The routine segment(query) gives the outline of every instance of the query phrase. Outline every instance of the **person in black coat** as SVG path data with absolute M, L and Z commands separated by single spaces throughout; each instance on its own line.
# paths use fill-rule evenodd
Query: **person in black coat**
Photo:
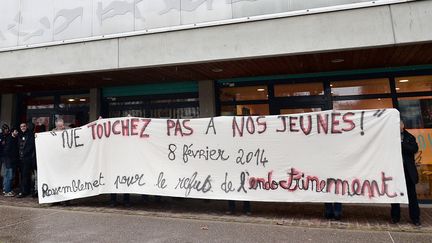
M 5 166 L 5 171 L 3 180 L 4 196 L 11 197 L 15 196 L 14 192 L 12 187 L 13 175 L 15 169 L 18 156 L 18 145 L 17 141 L 18 133 L 14 128 L 11 134 L 9 128 L 6 124 L 2 126 L 4 134 L 3 153 L 3 159 Z
M 3 127 L 1 130 L 0 128 L 0 171 L 1 171 L 3 160 L 3 149 L 5 142 L 5 135 Z
M 421 226 L 420 219 L 420 209 L 418 203 L 416 189 L 415 185 L 419 182 L 419 178 L 415 162 L 415 155 L 418 151 L 418 146 L 415 137 L 407 131 L 405 130 L 403 121 L 400 122 L 401 136 L 401 141 L 403 162 L 403 166 L 404 170 L 407 189 L 409 204 L 409 212 L 410 218 L 413 224 L 417 226 Z M 400 220 L 400 204 L 391 204 L 391 213 L 392 223 L 398 223 Z
M 35 162 L 35 139 L 33 133 L 27 128 L 27 124 L 23 123 L 20 126 L 20 132 L 18 136 L 18 147 L 19 155 L 18 157 L 19 161 L 18 163 L 20 167 L 20 186 L 21 190 L 18 196 L 20 198 L 28 196 L 30 194 L 31 176 L 31 172 Z

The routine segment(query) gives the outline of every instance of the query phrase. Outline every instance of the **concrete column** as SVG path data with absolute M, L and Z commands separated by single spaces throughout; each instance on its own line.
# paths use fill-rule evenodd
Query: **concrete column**
M 94 88 L 90 89 L 90 95 L 89 114 L 89 118 L 90 122 L 98 119 L 101 114 L 101 90 L 97 88 Z
M 200 117 L 211 117 L 216 115 L 216 107 L 215 92 L 215 88 L 214 81 L 212 80 L 207 80 L 203 81 L 199 81 L 198 83 L 199 87 L 199 97 L 200 113 Z
M 14 94 L 3 94 L 4 95 L 1 95 L 0 121 L 3 123 L 1 124 L 6 123 L 11 126 L 15 125 L 16 119 L 16 95 Z

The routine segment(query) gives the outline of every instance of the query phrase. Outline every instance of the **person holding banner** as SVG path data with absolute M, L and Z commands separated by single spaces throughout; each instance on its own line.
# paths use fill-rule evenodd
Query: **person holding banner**
M 29 131 L 26 123 L 22 123 L 20 126 L 20 132 L 18 136 L 19 159 L 20 173 L 20 193 L 18 194 L 18 198 L 22 198 L 28 196 L 30 193 L 31 171 L 34 160 L 36 159 L 35 154 L 35 139 L 33 133 Z
M 3 129 L 0 129 L 0 175 L 1 177 L 1 172 L 3 160 L 3 150 L 5 137 Z M 4 195 L 4 190 L 3 193 Z
M 61 132 L 65 130 L 66 129 L 64 124 L 64 120 L 60 118 L 57 118 L 55 122 L 55 128 L 51 131 L 57 132 Z M 70 201 L 63 201 L 65 202 L 58 203 L 54 203 L 51 205 L 55 206 L 60 205 L 66 206 L 70 206 Z M 35 169 L 35 174 L 36 176 L 37 172 Z M 36 184 L 35 186 L 37 186 Z
M 403 166 L 404 170 L 408 196 L 409 204 L 409 212 L 410 218 L 412 222 L 415 226 L 420 226 L 420 209 L 418 203 L 416 189 L 416 185 L 419 181 L 419 178 L 415 162 L 415 155 L 418 151 L 418 145 L 416 141 L 416 138 L 405 129 L 402 119 L 400 123 L 401 139 Z M 398 223 L 400 220 L 400 204 L 391 204 L 391 213 L 392 223 Z

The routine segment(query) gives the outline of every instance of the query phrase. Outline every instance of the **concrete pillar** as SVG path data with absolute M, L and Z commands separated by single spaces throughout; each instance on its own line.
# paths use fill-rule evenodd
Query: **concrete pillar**
M 205 117 L 212 117 L 216 115 L 216 107 L 215 92 L 215 88 L 214 81 L 212 80 L 207 80 L 203 81 L 199 81 L 198 83 L 199 87 L 199 97 L 200 113 L 200 117 L 204 118 Z
M 97 88 L 94 88 L 90 89 L 90 95 L 89 114 L 89 118 L 90 122 L 98 119 L 101 114 L 101 90 Z
M 2 93 L 1 98 L 0 118 L 1 124 L 6 123 L 11 126 L 14 126 L 16 122 L 16 95 L 14 94 L 3 94 Z

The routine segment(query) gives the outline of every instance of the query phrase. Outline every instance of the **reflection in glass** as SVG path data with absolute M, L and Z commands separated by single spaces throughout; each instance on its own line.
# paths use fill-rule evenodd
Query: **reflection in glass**
M 366 80 L 357 80 L 341 81 L 331 82 L 330 87 L 331 85 L 331 91 L 333 96 L 355 95 L 376 94 L 390 93 L 389 79 L 368 79 Z
M 52 96 L 47 96 L 45 97 L 39 97 L 31 98 L 26 101 L 27 107 L 28 110 L 47 109 L 53 109 L 54 107 L 54 97 Z
M 399 98 L 399 107 L 400 113 L 405 125 L 405 127 L 410 133 L 416 137 L 419 147 L 419 151 L 416 155 L 416 162 L 418 165 L 419 183 L 416 185 L 418 198 L 423 199 L 432 199 L 432 124 L 432 96 L 427 97 L 415 97 Z
M 87 94 L 82 94 L 78 95 L 66 95 L 60 96 L 60 101 L 59 108 L 64 109 L 71 109 L 81 107 L 88 107 L 90 102 L 89 95 Z
M 333 104 L 333 109 L 336 110 L 342 110 L 373 109 L 392 108 L 393 106 L 391 98 L 379 98 L 377 99 L 372 99 L 352 100 L 348 100 L 334 101 Z
M 432 97 L 409 97 L 405 98 L 400 98 L 398 100 L 401 117 L 404 120 L 406 128 L 432 128 Z
M 192 118 L 198 118 L 200 114 L 199 105 L 195 105 L 194 102 L 198 103 L 198 98 L 176 98 L 170 99 L 166 98 L 158 99 L 146 99 L 142 97 L 135 100 L 128 100 L 120 101 L 113 97 L 110 97 L 108 102 L 109 110 L 109 117 L 123 117 L 127 116 L 140 117 L 163 118 L 181 119 Z
M 432 91 L 432 76 L 415 76 L 411 77 L 399 77 L 395 79 L 396 83 L 396 90 L 398 93 L 413 92 L 417 92 Z
M 234 101 L 255 100 L 267 100 L 268 98 L 268 93 L 267 86 L 250 86 L 246 87 L 233 87 L 221 88 L 220 91 L 220 100 L 223 101 Z
M 243 115 L 248 116 L 248 115 L 255 116 L 265 115 L 269 115 L 269 105 L 267 104 L 249 104 L 245 105 L 239 105 L 233 106 L 235 105 L 230 105 L 222 106 L 221 109 L 221 115 L 224 116 L 232 116 L 239 115 L 239 116 Z
M 294 108 L 290 109 L 288 108 L 286 109 L 282 109 L 280 110 L 280 114 L 296 114 L 300 113 L 315 112 L 321 111 L 321 108 Z
M 274 86 L 275 94 L 276 97 L 280 97 L 299 96 L 322 95 L 324 94 L 323 83 L 319 82 L 320 83 L 308 83 L 288 84 L 276 85 Z

